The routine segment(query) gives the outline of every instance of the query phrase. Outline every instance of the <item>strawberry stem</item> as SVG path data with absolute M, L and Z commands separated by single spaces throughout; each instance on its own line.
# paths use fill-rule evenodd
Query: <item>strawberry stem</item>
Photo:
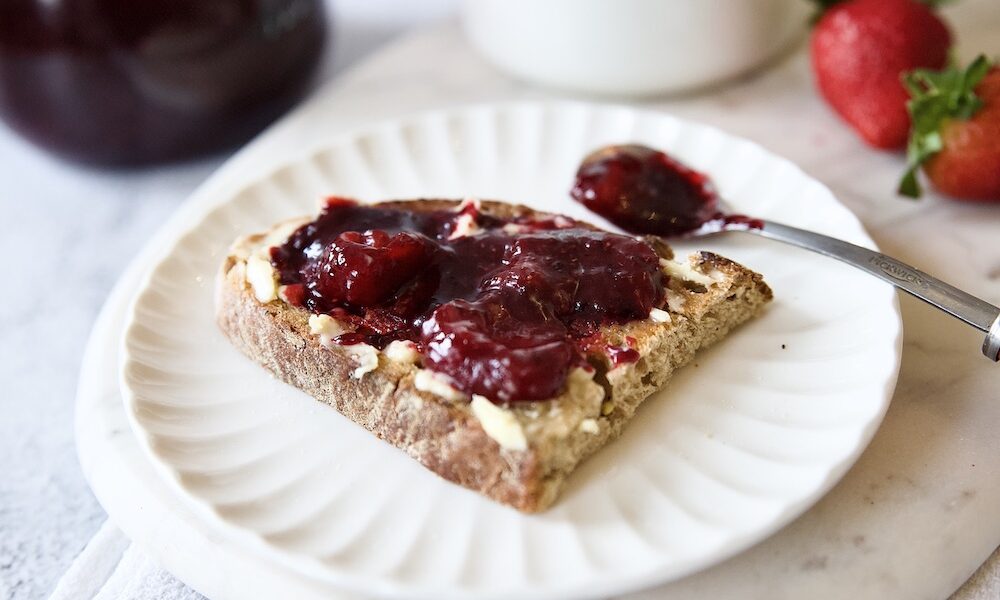
M 984 55 L 980 55 L 965 69 L 948 68 L 940 71 L 919 69 L 903 75 L 903 82 L 912 97 L 907 105 L 911 118 L 911 134 L 907 149 L 908 167 L 899 185 L 898 194 L 916 199 L 922 193 L 916 173 L 924 163 L 942 149 L 941 127 L 949 119 L 968 120 L 982 107 L 982 101 L 975 93 L 975 88 L 992 67 L 991 61 Z

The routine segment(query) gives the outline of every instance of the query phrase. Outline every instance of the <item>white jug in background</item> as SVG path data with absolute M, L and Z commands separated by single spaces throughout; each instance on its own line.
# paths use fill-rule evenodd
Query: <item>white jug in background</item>
M 622 96 L 644 96 L 689 90 L 719 82 L 757 68 L 804 34 L 813 5 L 805 0 L 464 0 L 462 7 L 463 28 L 470 42 L 494 64 L 521 79 L 548 86 L 585 93 Z

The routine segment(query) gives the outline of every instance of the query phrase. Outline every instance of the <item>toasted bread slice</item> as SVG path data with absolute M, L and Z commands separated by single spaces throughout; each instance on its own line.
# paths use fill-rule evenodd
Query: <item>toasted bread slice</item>
M 420 368 L 418 355 L 392 347 L 380 352 L 371 347 L 341 346 L 329 343 L 316 316 L 275 297 L 274 290 L 261 291 L 257 264 L 270 247 L 281 244 L 295 228 L 310 218 L 277 225 L 272 231 L 238 239 L 222 267 L 217 286 L 217 321 L 222 330 L 239 350 L 287 383 L 301 389 L 400 449 L 440 476 L 522 511 L 538 512 L 552 504 L 570 473 L 579 463 L 618 435 L 646 397 L 666 385 L 674 370 L 691 361 L 697 351 L 723 338 L 732 328 L 758 314 L 773 295 L 759 274 L 720 256 L 705 251 L 675 263 L 670 247 L 661 241 L 652 242 L 669 276 L 668 310 L 655 311 L 650 319 L 603 328 L 602 336 L 609 345 L 629 345 L 640 352 L 639 361 L 618 366 L 600 352 L 587 358 L 596 368 L 593 374 L 579 368 L 570 374 L 563 392 L 552 400 L 496 406 L 481 398 L 471 400 L 441 381 L 430 371 Z M 483 201 L 481 211 L 497 217 L 527 216 L 542 218 L 549 216 L 523 206 Z M 387 204 L 426 211 L 458 207 L 459 201 L 419 200 Z

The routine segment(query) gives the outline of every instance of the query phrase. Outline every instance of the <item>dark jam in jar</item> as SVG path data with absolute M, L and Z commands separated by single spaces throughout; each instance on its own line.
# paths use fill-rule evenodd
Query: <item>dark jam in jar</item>
M 0 115 L 10 127 L 38 145 L 72 160 L 99 165 L 125 166 L 177 160 L 224 149 L 246 141 L 292 105 L 305 90 L 319 60 L 327 29 L 322 0 L 4 0 L 0 2 Z
M 503 403 L 549 399 L 559 394 L 572 367 L 586 366 L 585 346 L 602 326 L 644 319 L 665 303 L 665 283 L 657 253 L 649 243 L 632 237 L 593 230 L 567 218 L 494 217 L 481 212 L 474 203 L 428 211 L 413 211 L 404 204 L 365 205 L 334 198 L 316 220 L 300 228 L 281 246 L 272 249 L 271 257 L 288 301 L 316 313 L 328 314 L 347 324 L 352 331 L 336 341 L 348 344 L 363 342 L 382 348 L 395 339 L 415 342 L 425 366 L 448 377 L 457 389 Z
M 762 228 L 762 221 L 739 215 L 727 215 L 721 212 L 719 198 L 714 186 L 708 176 L 689 167 L 665 153 L 641 145 L 631 144 L 606 147 L 588 156 L 578 170 L 571 196 L 592 211 L 625 230 L 634 233 L 669 237 L 687 234 L 707 225 L 720 229 L 731 228 Z

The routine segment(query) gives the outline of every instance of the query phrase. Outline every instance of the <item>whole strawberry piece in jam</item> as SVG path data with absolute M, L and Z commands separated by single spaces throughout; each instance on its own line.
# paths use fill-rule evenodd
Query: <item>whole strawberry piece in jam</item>
M 906 106 L 908 95 L 901 78 L 904 73 L 918 68 L 939 69 L 946 65 L 952 40 L 949 30 L 932 8 L 917 0 L 849 0 L 835 4 L 825 12 L 815 27 L 811 39 L 811 56 L 816 82 L 820 92 L 835 111 L 854 128 L 864 141 L 874 147 L 886 149 L 900 149 L 906 145 L 910 124 Z
M 327 302 L 340 302 L 360 307 L 375 306 L 390 299 L 403 285 L 419 274 L 433 254 L 433 248 L 423 236 L 414 233 L 402 232 L 392 236 L 381 229 L 362 233 L 353 231 L 343 232 L 324 251 L 324 256 L 313 264 L 317 272 L 312 276 L 316 290 Z
M 906 81 L 913 97 L 909 105 L 914 124 L 908 152 L 910 167 L 900 186 L 900 194 L 915 197 L 921 194 L 915 171 L 921 166 L 933 185 L 942 193 L 956 198 L 979 201 L 1000 201 L 1000 69 L 984 56 L 980 56 L 965 70 L 949 69 L 936 72 L 919 70 L 907 76 Z
M 425 364 L 450 378 L 458 388 L 467 393 L 482 395 L 501 403 L 545 400 L 558 396 L 569 371 L 577 359 L 577 352 L 566 336 L 566 328 L 557 320 L 522 320 L 509 313 L 503 301 L 488 291 L 485 297 L 475 302 L 457 300 L 440 306 L 431 318 L 423 324 L 421 341 L 426 349 Z

